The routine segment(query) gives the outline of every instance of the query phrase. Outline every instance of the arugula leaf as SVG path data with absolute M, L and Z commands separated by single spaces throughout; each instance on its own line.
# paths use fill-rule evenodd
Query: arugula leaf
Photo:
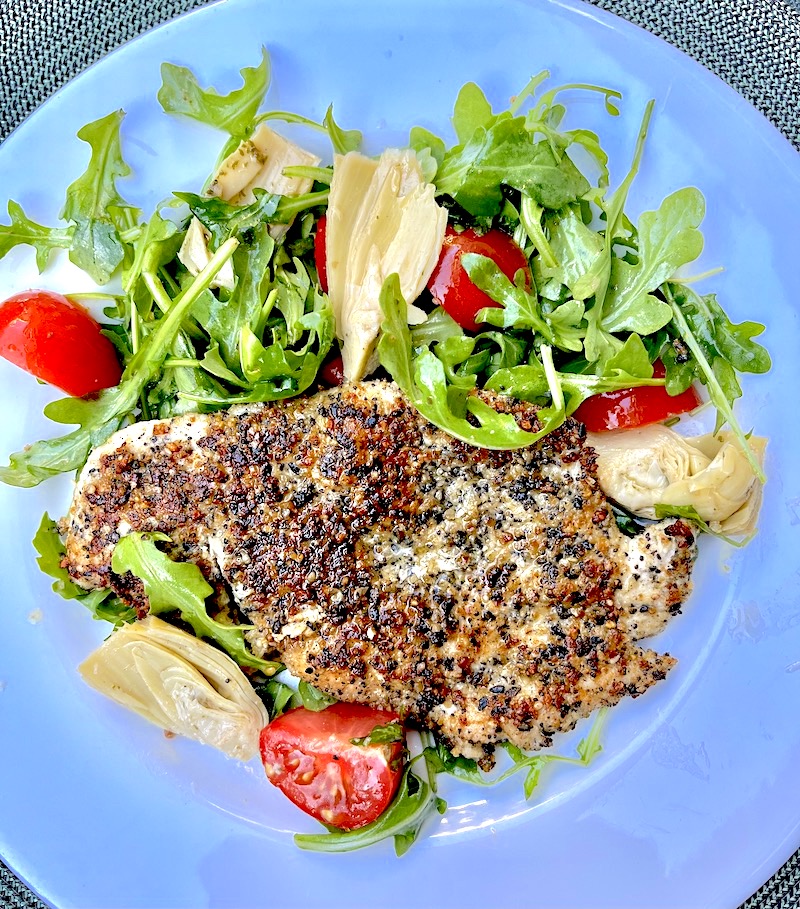
M 355 151 L 359 149 L 363 140 L 363 134 L 358 130 L 344 130 L 335 121 L 333 115 L 333 105 L 330 104 L 323 119 L 323 125 L 326 129 L 330 138 L 333 150 L 337 154 L 344 155 L 351 151 Z
M 76 585 L 63 565 L 66 557 L 66 552 L 58 531 L 56 522 L 45 512 L 33 540 L 33 545 L 37 552 L 37 562 L 41 571 L 54 580 L 52 590 L 64 599 L 75 600 L 90 610 L 94 618 L 108 621 L 116 626 L 136 620 L 136 611 L 128 606 L 107 588 L 88 591 Z
M 771 369 L 771 359 L 766 349 L 752 339 L 763 333 L 765 326 L 760 323 L 748 321 L 737 324 L 732 323 L 718 303 L 715 295 L 700 295 L 687 286 L 671 281 L 669 285 L 676 302 L 680 307 L 697 340 L 703 347 L 708 356 L 715 358 L 724 358 L 735 371 L 762 374 Z
M 318 712 L 335 703 L 336 699 L 325 693 L 319 690 L 309 683 L 301 679 L 298 684 L 297 692 L 300 703 L 307 709 L 313 711 Z
M 544 208 L 526 195 L 522 194 L 520 198 L 519 213 L 518 211 L 519 222 L 516 227 L 514 237 L 522 249 L 529 244 L 533 245 L 529 257 L 535 252 L 539 252 L 536 260 L 549 267 L 556 267 L 558 263 L 542 224 L 542 218 L 544 214 Z M 507 202 L 506 208 L 510 208 L 510 202 Z
M 667 196 L 657 210 L 643 213 L 638 226 L 639 260 L 635 266 L 617 257 L 612 261 L 610 282 L 605 300 L 601 325 L 607 332 L 634 331 L 644 335 L 651 334 L 668 324 L 672 316 L 669 305 L 653 296 L 653 292 L 667 280 L 673 277 L 679 267 L 696 259 L 703 249 L 703 236 L 697 228 L 703 219 L 705 204 L 702 194 L 696 188 L 688 187 Z
M 404 732 L 401 724 L 396 722 L 392 722 L 381 725 L 376 725 L 367 736 L 351 739 L 351 743 L 359 746 L 366 747 L 373 745 L 396 743 L 404 740 Z
M 673 321 L 679 335 L 695 360 L 697 377 L 707 386 L 710 399 L 717 410 L 716 433 L 725 423 L 729 425 L 757 478 L 765 483 L 766 477 L 734 413 L 733 403 L 741 394 L 741 387 L 736 374 L 737 370 L 758 373 L 766 372 L 771 367 L 771 360 L 766 350 L 751 339 L 764 329 L 759 323 L 747 322 L 735 325 L 730 322 L 712 296 L 702 297 L 685 285 L 668 283 L 662 289 L 672 309 Z
M 564 415 L 571 415 L 582 402 L 592 395 L 644 385 L 653 386 L 664 385 L 664 379 L 651 378 L 652 368 L 647 360 L 648 375 L 640 375 L 629 372 L 620 365 L 630 361 L 632 357 L 623 355 L 614 361 L 609 361 L 604 375 L 563 372 L 553 372 L 549 375 L 545 364 L 533 356 L 528 364 L 498 370 L 486 383 L 486 388 L 522 400 L 534 403 L 554 395 L 553 380 L 557 383 L 558 395 L 564 399 Z M 538 418 L 543 419 L 541 410 Z
M 20 205 L 12 200 L 8 202 L 8 213 L 11 219 L 11 225 L 0 224 L 0 258 L 4 257 L 15 246 L 23 244 L 32 246 L 35 250 L 37 267 L 40 273 L 45 269 L 50 253 L 57 248 L 70 248 L 75 230 L 74 226 L 63 228 L 49 228 L 38 224 L 27 217 Z
M 608 156 L 602 147 L 598 134 L 586 129 L 575 129 L 564 132 L 562 136 L 568 147 L 573 144 L 581 146 L 586 153 L 593 159 L 599 170 L 597 181 L 597 187 L 592 189 L 589 194 L 593 197 L 601 198 L 609 183 Z M 586 88 L 593 88 L 590 86 L 582 86 Z
M 276 223 L 290 224 L 296 216 L 311 209 L 327 204 L 329 196 L 329 188 L 319 190 L 295 196 L 281 196 L 275 215 L 273 219 Z M 292 172 L 296 172 L 297 168 L 286 168 L 284 173 L 288 175 Z
M 228 367 L 223 360 L 219 349 L 219 345 L 216 340 L 212 339 L 205 353 L 199 362 L 201 367 L 211 375 L 216 377 L 222 380 L 229 385 L 240 388 L 247 388 L 249 384 Z
M 495 783 L 487 774 L 480 770 L 475 760 L 461 756 L 455 756 L 444 744 L 437 740 L 433 746 L 428 746 L 424 752 L 430 769 L 437 774 L 445 773 L 470 784 L 480 786 L 490 786 Z
M 137 296 L 137 287 L 144 272 L 156 274 L 160 268 L 175 258 L 182 241 L 182 236 L 174 222 L 162 216 L 158 209 L 143 227 L 133 242 L 133 256 L 123 269 L 122 276 L 122 286 L 125 293 L 133 297 Z M 152 298 L 148 294 L 147 311 L 152 305 Z
M 428 346 L 433 343 L 443 342 L 451 337 L 464 338 L 465 332 L 443 307 L 436 307 L 428 316 L 426 320 L 410 328 L 412 347 Z
M 301 393 L 313 383 L 334 339 L 334 318 L 329 298 L 317 292 L 301 262 L 294 259 L 295 273 L 278 266 L 273 284 L 259 313 L 249 313 L 254 319 L 252 328 L 246 324 L 241 326 L 239 355 L 241 369 L 247 380 L 245 387 L 240 392 L 211 395 L 184 394 L 188 400 L 218 406 L 284 399 Z M 226 307 L 220 305 L 221 330 L 230 331 L 224 325 Z
M 66 599 L 75 599 L 86 595 L 87 591 L 77 586 L 72 580 L 66 568 L 61 565 L 67 555 L 59 534 L 56 522 L 45 512 L 33 540 L 33 545 L 38 554 L 37 561 L 42 572 L 54 579 L 53 591 Z
M 8 466 L 0 467 L 0 481 L 10 485 L 27 488 L 35 486 L 55 475 L 80 468 L 92 447 L 102 443 L 119 427 L 122 418 L 116 415 L 116 395 L 113 406 L 104 407 L 110 396 L 101 393 L 100 397 L 91 402 L 71 398 L 48 405 L 45 409 L 45 415 L 57 422 L 78 423 L 81 429 L 55 439 L 39 441 L 21 451 L 10 455 Z M 130 407 L 135 406 L 135 397 Z
M 526 800 L 531 797 L 540 780 L 542 770 L 550 764 L 557 763 L 586 766 L 603 750 L 599 740 L 608 708 L 601 708 L 597 713 L 588 733 L 576 746 L 577 758 L 550 753 L 527 754 L 510 742 L 502 742 L 501 746 L 512 760 L 513 766 L 498 775 L 492 776 L 481 771 L 474 760 L 455 756 L 440 742 L 424 750 L 429 768 L 433 768 L 436 773 L 446 773 L 473 785 L 488 787 L 501 783 L 520 772 L 525 772 L 524 793 Z
M 601 93 L 604 97 L 606 111 L 612 116 L 619 116 L 619 111 L 614 102 L 622 97 L 618 91 L 591 84 L 581 83 L 572 83 L 555 87 L 544 93 L 526 116 L 526 127 L 533 133 L 541 132 L 554 147 L 565 149 L 574 144 L 580 145 L 587 154 L 592 158 L 599 169 L 599 173 L 596 190 L 592 190 L 592 195 L 599 199 L 609 182 L 608 166 L 608 157 L 595 133 L 585 129 L 575 129 L 564 132 L 558 130 L 566 110 L 563 104 L 556 103 L 556 97 L 566 91 L 576 90 Z M 546 70 L 531 81 L 522 94 L 532 95 L 549 74 Z M 518 109 L 519 100 L 513 106 Z
M 209 392 L 182 390 L 182 396 L 198 404 L 223 405 L 244 401 L 271 400 L 299 393 L 310 385 L 333 340 L 333 317 L 328 300 L 316 293 L 304 265 L 296 257 L 291 263 L 293 270 L 284 266 L 274 266 L 273 255 L 277 247 L 267 227 L 276 197 L 263 195 L 251 206 L 239 207 L 186 194 L 179 194 L 219 240 L 231 232 L 242 241 L 233 258 L 233 269 L 238 278 L 230 296 L 207 294 L 198 299 L 193 314 L 208 334 L 208 351 L 200 362 L 214 375 L 243 389 L 233 395 L 223 390 Z
M 301 706 L 313 711 L 320 711 L 335 703 L 336 699 L 320 691 L 304 680 L 298 680 L 287 671 L 283 670 L 278 672 L 264 683 L 260 692 L 258 684 L 254 687 L 265 701 L 272 719 L 278 715 L 290 709 Z
M 309 274 L 301 260 L 296 258 L 292 260 L 293 270 L 283 266 L 276 267 L 275 273 L 273 310 L 282 314 L 285 325 L 286 344 L 292 346 L 300 340 L 305 330 L 304 319 L 309 303 L 313 300 L 314 289 Z
M 255 190 L 256 200 L 251 204 L 242 206 L 229 203 L 218 197 L 207 197 L 185 192 L 174 192 L 175 197 L 187 203 L 193 215 L 198 218 L 211 235 L 213 249 L 218 248 L 224 241 L 233 236 L 240 238 L 248 231 L 254 229 L 260 225 L 271 220 L 277 209 L 280 197 L 261 190 Z
M 653 367 L 649 352 L 640 335 L 632 333 L 627 338 L 617 352 L 605 362 L 604 376 L 612 376 L 627 373 L 629 377 L 635 377 L 639 379 L 649 379 L 653 377 Z
M 506 185 L 519 190 L 545 208 L 558 209 L 578 200 L 589 188 L 589 184 L 566 153 L 556 154 L 546 141 L 534 142 L 521 117 L 512 118 L 499 115 L 489 127 L 479 126 L 467 142 L 447 152 L 436 176 L 437 193 L 449 195 L 470 214 L 477 217 L 492 217 L 500 212 L 502 201 L 502 186 Z
M 553 263 L 546 262 L 544 256 L 536 257 L 532 262 L 536 287 L 542 295 L 555 300 L 559 299 L 561 288 L 565 286 L 576 300 L 586 300 L 597 291 L 600 279 L 597 273 L 597 266 L 604 249 L 603 238 L 599 233 L 584 223 L 577 206 L 568 206 L 557 212 L 545 212 L 545 221 Z M 546 288 L 548 284 L 555 284 L 555 292 Z
M 467 82 L 461 88 L 456 99 L 452 121 L 459 142 L 463 145 L 469 141 L 477 129 L 490 126 L 494 116 L 491 106 L 482 90 L 473 82 Z
M 567 83 L 553 88 L 544 93 L 539 100 L 536 106 L 531 112 L 532 119 L 539 121 L 545 121 L 555 106 L 555 98 L 563 92 L 578 90 L 603 94 L 606 111 L 612 116 L 619 116 L 619 110 L 615 102 L 622 99 L 622 94 L 617 90 L 588 83 Z M 547 70 L 535 77 L 535 86 L 539 85 L 545 77 L 551 75 Z
M 716 537 L 737 548 L 742 548 L 754 537 L 755 531 L 743 539 L 737 539 L 713 530 L 700 516 L 692 505 L 682 506 L 659 503 L 654 506 L 656 520 L 673 517 L 685 519 L 695 524 L 702 531 Z
M 172 542 L 164 533 L 144 533 L 134 532 L 122 538 L 116 545 L 112 558 L 112 570 L 119 575 L 129 572 L 141 580 L 149 601 L 150 613 L 155 615 L 177 611 L 192 628 L 197 636 L 212 639 L 240 665 L 255 668 L 271 676 L 282 664 L 256 658 L 245 646 L 244 633 L 250 626 L 224 624 L 211 618 L 206 611 L 205 600 L 214 590 L 206 581 L 197 565 L 174 561 L 156 546 L 156 542 Z
M 508 111 L 495 115 L 481 88 L 469 82 L 459 92 L 452 118 L 459 144 L 437 160 L 438 167 L 434 172 L 439 193 L 451 195 L 468 213 L 479 218 L 496 216 L 501 183 L 514 188 L 539 208 L 558 209 L 581 198 L 600 198 L 608 182 L 608 158 L 596 134 L 582 128 L 563 132 L 558 129 L 566 108 L 553 100 L 558 93 L 568 89 L 586 90 L 603 94 L 609 114 L 619 114 L 612 101 L 621 97 L 620 92 L 589 84 L 571 84 L 551 89 L 522 117 L 518 115 L 526 102 L 533 97 L 550 74 L 545 70 L 532 78 L 513 100 Z M 598 186 L 593 189 L 571 160 L 567 150 L 577 144 L 592 158 L 599 169 Z M 534 246 L 542 252 L 550 267 L 556 264 L 549 253 L 544 235 L 523 198 L 522 221 Z M 535 142 L 537 134 L 545 137 L 543 142 Z
M 436 356 L 442 361 L 449 381 L 471 390 L 476 384 L 477 374 L 482 372 L 489 376 L 499 369 L 518 365 L 523 361 L 528 350 L 528 340 L 520 333 L 509 331 L 484 331 L 475 336 L 468 336 L 464 331 L 444 309 L 436 307 L 424 322 L 410 328 L 412 348 L 435 345 Z
M 156 412 L 159 418 L 163 419 L 189 412 L 206 412 L 209 408 L 205 405 L 197 405 L 187 396 L 202 397 L 223 393 L 222 386 L 201 368 L 201 364 L 195 358 L 195 350 L 185 331 L 180 331 L 170 349 L 171 356 L 165 360 L 163 374 L 156 386 L 149 391 L 148 400 L 157 402 Z
M 625 178 L 608 200 L 599 200 L 606 222 L 602 252 L 579 280 L 574 292 L 577 297 L 583 299 L 593 294 L 595 298 L 594 304 L 587 312 L 587 329 L 584 346 L 587 358 L 593 362 L 616 351 L 619 342 L 602 324 L 605 311 L 605 300 L 611 278 L 614 246 L 625 227 L 624 207 L 631 187 L 640 167 L 654 105 L 652 99 L 646 106 L 638 134 L 631 165 Z
M 500 776 L 496 782 L 501 782 L 521 771 L 525 771 L 524 792 L 526 800 L 531 797 L 540 780 L 542 770 L 549 765 L 555 763 L 564 763 L 586 767 L 602 750 L 600 739 L 602 727 L 608 708 L 600 708 L 586 737 L 579 742 L 577 749 L 578 757 L 574 758 L 550 753 L 544 754 L 527 755 L 510 742 L 503 742 L 502 746 L 515 765 Z
M 119 110 L 84 126 L 76 135 L 91 146 L 92 151 L 87 171 L 67 188 L 65 205 L 61 217 L 74 224 L 69 256 L 70 260 L 89 274 L 96 283 L 102 285 L 108 282 L 123 259 L 124 250 L 117 226 L 112 216 L 113 209 L 129 209 L 128 205 L 117 192 L 116 179 L 132 173 L 122 157 L 119 131 L 125 113 Z
M 611 506 L 613 515 L 617 526 L 625 536 L 633 537 L 639 534 L 642 530 L 642 525 L 637 518 L 620 507 L 612 503 Z
M 199 301 L 193 312 L 213 340 L 217 343 L 224 362 L 230 369 L 236 369 L 240 360 L 240 344 L 243 328 L 254 326 L 267 295 L 271 277 L 270 266 L 276 243 L 268 232 L 268 226 L 263 222 L 249 231 L 245 242 L 240 244 L 233 256 L 234 273 L 238 276 L 236 285 L 229 299 L 218 299 L 210 294 Z
M 665 386 L 668 393 L 672 395 L 677 395 L 687 390 L 697 378 L 697 364 L 686 346 L 680 338 L 660 338 L 661 332 L 654 338 L 656 342 L 652 347 L 661 359 L 666 371 L 666 381 Z
M 410 130 L 408 146 L 415 152 L 420 163 L 424 180 L 430 183 L 434 182 L 438 169 L 444 158 L 446 151 L 444 140 L 422 127 L 416 126 Z
M 125 363 L 137 352 L 149 327 L 145 327 L 144 320 L 150 320 L 154 304 L 151 285 L 161 270 L 174 259 L 180 247 L 183 235 L 172 221 L 162 216 L 159 206 L 147 223 L 142 226 L 123 265 L 122 276 L 122 286 L 125 296 L 120 299 L 117 311 L 107 314 L 122 320 L 123 324 L 118 328 L 127 335 Z M 140 402 L 144 419 L 149 416 L 145 396 L 141 393 Z
M 257 67 L 243 68 L 240 72 L 243 82 L 242 87 L 222 96 L 213 88 L 205 89 L 201 88 L 193 72 L 187 68 L 164 62 L 161 67 L 162 84 L 156 97 L 166 113 L 186 116 L 205 124 L 225 131 L 237 138 L 246 138 L 269 87 L 271 77 L 269 57 L 266 48 L 262 48 L 262 61 Z
M 172 303 L 170 310 L 146 338 L 126 366 L 119 384 L 103 391 L 94 399 L 67 398 L 48 404 L 44 414 L 57 423 L 78 424 L 78 429 L 62 437 L 38 442 L 11 456 L 8 467 L 0 467 L 0 481 L 14 486 L 31 487 L 56 474 L 78 469 L 83 465 L 91 448 L 106 440 L 136 408 L 140 396 L 146 385 L 157 377 L 186 316 L 191 310 L 197 299 L 210 285 L 219 270 L 232 254 L 238 243 L 232 238 L 215 253 L 208 265 Z
M 253 687 L 268 709 L 269 715 L 271 720 L 290 709 L 300 705 L 298 696 L 294 688 L 273 677 L 263 683 L 255 682 Z
M 584 312 L 583 303 L 573 300 L 546 314 L 540 307 L 536 291 L 528 292 L 522 283 L 514 285 L 491 258 L 473 253 L 467 253 L 462 256 L 461 262 L 471 281 L 495 302 L 500 304 L 500 308 L 485 308 L 476 315 L 479 321 L 509 329 L 527 329 L 539 335 L 549 344 L 566 351 L 581 351 L 583 334 L 581 324 Z

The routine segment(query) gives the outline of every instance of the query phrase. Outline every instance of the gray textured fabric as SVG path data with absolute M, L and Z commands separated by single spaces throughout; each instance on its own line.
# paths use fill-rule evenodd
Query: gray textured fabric
M 800 149 L 800 0 L 663 0 L 588 0 L 595 5 L 625 18 L 655 34 L 691 56 L 728 83 L 771 120 L 796 146 Z
M 734 87 L 777 126 L 800 149 L 800 0 L 589 0 L 597 6 L 635 22 L 689 54 Z M 0 141 L 55 90 L 103 54 L 148 29 L 187 10 L 204 5 L 204 0 L 55 0 L 0 0 Z
M 596 5 L 638 24 L 689 54 L 736 89 L 778 127 L 800 149 L 800 0 L 588 0 Z M 0 0 L 0 140 L 63 84 L 113 48 L 156 25 L 190 9 L 204 5 L 203 0 Z M 800 851 L 742 906 L 741 909 L 798 909 L 800 905 Z M 0 907 L 11 909 L 43 909 L 43 905 L 0 863 Z

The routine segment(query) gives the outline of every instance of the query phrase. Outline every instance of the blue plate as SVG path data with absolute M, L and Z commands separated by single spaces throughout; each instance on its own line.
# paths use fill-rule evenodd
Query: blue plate
M 56 223 L 66 186 L 85 169 L 88 147 L 74 137 L 81 125 L 122 106 L 124 154 L 136 173 L 120 189 L 146 211 L 174 189 L 196 190 L 213 165 L 223 138 L 202 126 L 166 117 L 155 102 L 163 60 L 186 65 L 224 92 L 236 86 L 239 68 L 256 64 L 263 44 L 271 52 L 274 79 L 267 104 L 319 119 L 332 101 L 338 122 L 365 130 L 370 150 L 404 142 L 412 124 L 447 133 L 452 103 L 461 84 L 474 79 L 500 108 L 535 72 L 548 67 L 555 83 L 590 82 L 622 90 L 622 117 L 610 118 L 598 97 L 576 94 L 570 101 L 570 118 L 599 132 L 611 158 L 612 182 L 626 174 L 643 106 L 653 96 L 657 104 L 645 158 L 628 207 L 635 216 L 687 183 L 699 186 L 707 198 L 706 247 L 698 271 L 724 265 L 727 270 L 701 286 L 716 291 L 733 320 L 761 319 L 776 366 L 768 376 L 747 381 L 738 413 L 743 424 L 770 438 L 766 495 L 758 538 L 742 551 L 705 538 L 689 607 L 653 645 L 678 657 L 679 665 L 657 689 L 610 712 L 602 754 L 588 769 L 554 770 L 526 804 L 517 779 L 490 791 L 442 780 L 450 811 L 430 823 L 420 843 L 398 861 L 389 846 L 333 857 L 300 852 L 290 833 L 315 827 L 266 782 L 259 764 L 240 765 L 192 742 L 170 738 L 85 688 L 74 669 L 108 631 L 77 606 L 56 597 L 36 566 L 30 542 L 43 511 L 63 515 L 71 486 L 65 477 L 30 491 L 0 488 L 3 623 L 0 638 L 0 721 L 2 725 L 0 850 L 13 869 L 52 905 L 62 907 L 427 907 L 520 906 L 576 909 L 731 906 L 745 899 L 800 846 L 800 559 L 800 440 L 792 403 L 798 391 L 797 214 L 800 209 L 800 158 L 768 123 L 723 83 L 667 45 L 622 21 L 575 2 L 392 2 L 232 0 L 196 11 L 129 44 L 83 74 L 29 119 L 0 149 L 0 187 L 40 223 Z M 1 361 L 0 448 L 2 456 L 54 430 L 40 411 L 53 392 Z M 18 248 L 0 262 L 0 298 L 35 285 L 72 292 L 87 288 L 87 279 L 59 258 L 39 277 L 30 249 Z M 569 753 L 586 727 L 556 746 Z

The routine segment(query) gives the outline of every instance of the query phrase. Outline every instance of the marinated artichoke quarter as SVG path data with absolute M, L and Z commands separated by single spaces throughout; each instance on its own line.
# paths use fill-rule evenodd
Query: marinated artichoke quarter
M 754 474 L 746 456 L 731 433 L 723 432 L 695 437 L 685 437 L 663 425 L 654 425 L 632 430 L 589 434 L 589 442 L 597 452 L 598 479 L 605 494 L 628 511 L 645 518 L 656 519 L 655 505 L 691 506 L 713 531 L 725 534 L 746 534 L 754 531 L 762 495 L 762 484 Z M 752 436 L 749 442 L 759 462 L 763 461 L 767 439 Z
M 96 690 L 166 730 L 215 747 L 231 757 L 246 761 L 257 755 L 259 734 L 268 721 L 267 711 L 249 681 L 232 659 L 213 646 L 153 616 L 121 627 L 79 666 L 79 671 L 86 682 Z

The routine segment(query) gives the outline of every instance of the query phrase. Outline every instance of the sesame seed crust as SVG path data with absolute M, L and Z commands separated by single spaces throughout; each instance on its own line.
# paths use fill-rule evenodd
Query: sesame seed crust
M 622 535 L 596 480 L 594 451 L 586 445 L 583 425 L 571 420 L 530 448 L 495 452 L 465 445 L 435 428 L 411 407 L 394 384 L 379 381 L 353 384 L 292 401 L 132 425 L 95 450 L 81 476 L 66 524 L 67 566 L 74 580 L 86 588 L 111 586 L 145 615 L 148 602 L 137 580 L 111 572 L 112 548 L 125 532 L 148 530 L 169 534 L 173 556 L 198 563 L 214 588 L 220 605 L 235 603 L 253 627 L 247 637 L 256 654 L 281 659 L 293 673 L 339 699 L 399 711 L 412 722 L 436 731 L 453 751 L 489 764 L 494 746 L 505 739 L 528 751 L 543 747 L 595 709 L 642 693 L 667 674 L 675 659 L 640 647 L 635 642 L 660 630 L 687 598 L 695 549 L 692 527 L 682 521 L 664 521 L 633 538 Z M 536 427 L 536 408 L 486 396 L 495 408 L 514 414 L 521 426 Z

